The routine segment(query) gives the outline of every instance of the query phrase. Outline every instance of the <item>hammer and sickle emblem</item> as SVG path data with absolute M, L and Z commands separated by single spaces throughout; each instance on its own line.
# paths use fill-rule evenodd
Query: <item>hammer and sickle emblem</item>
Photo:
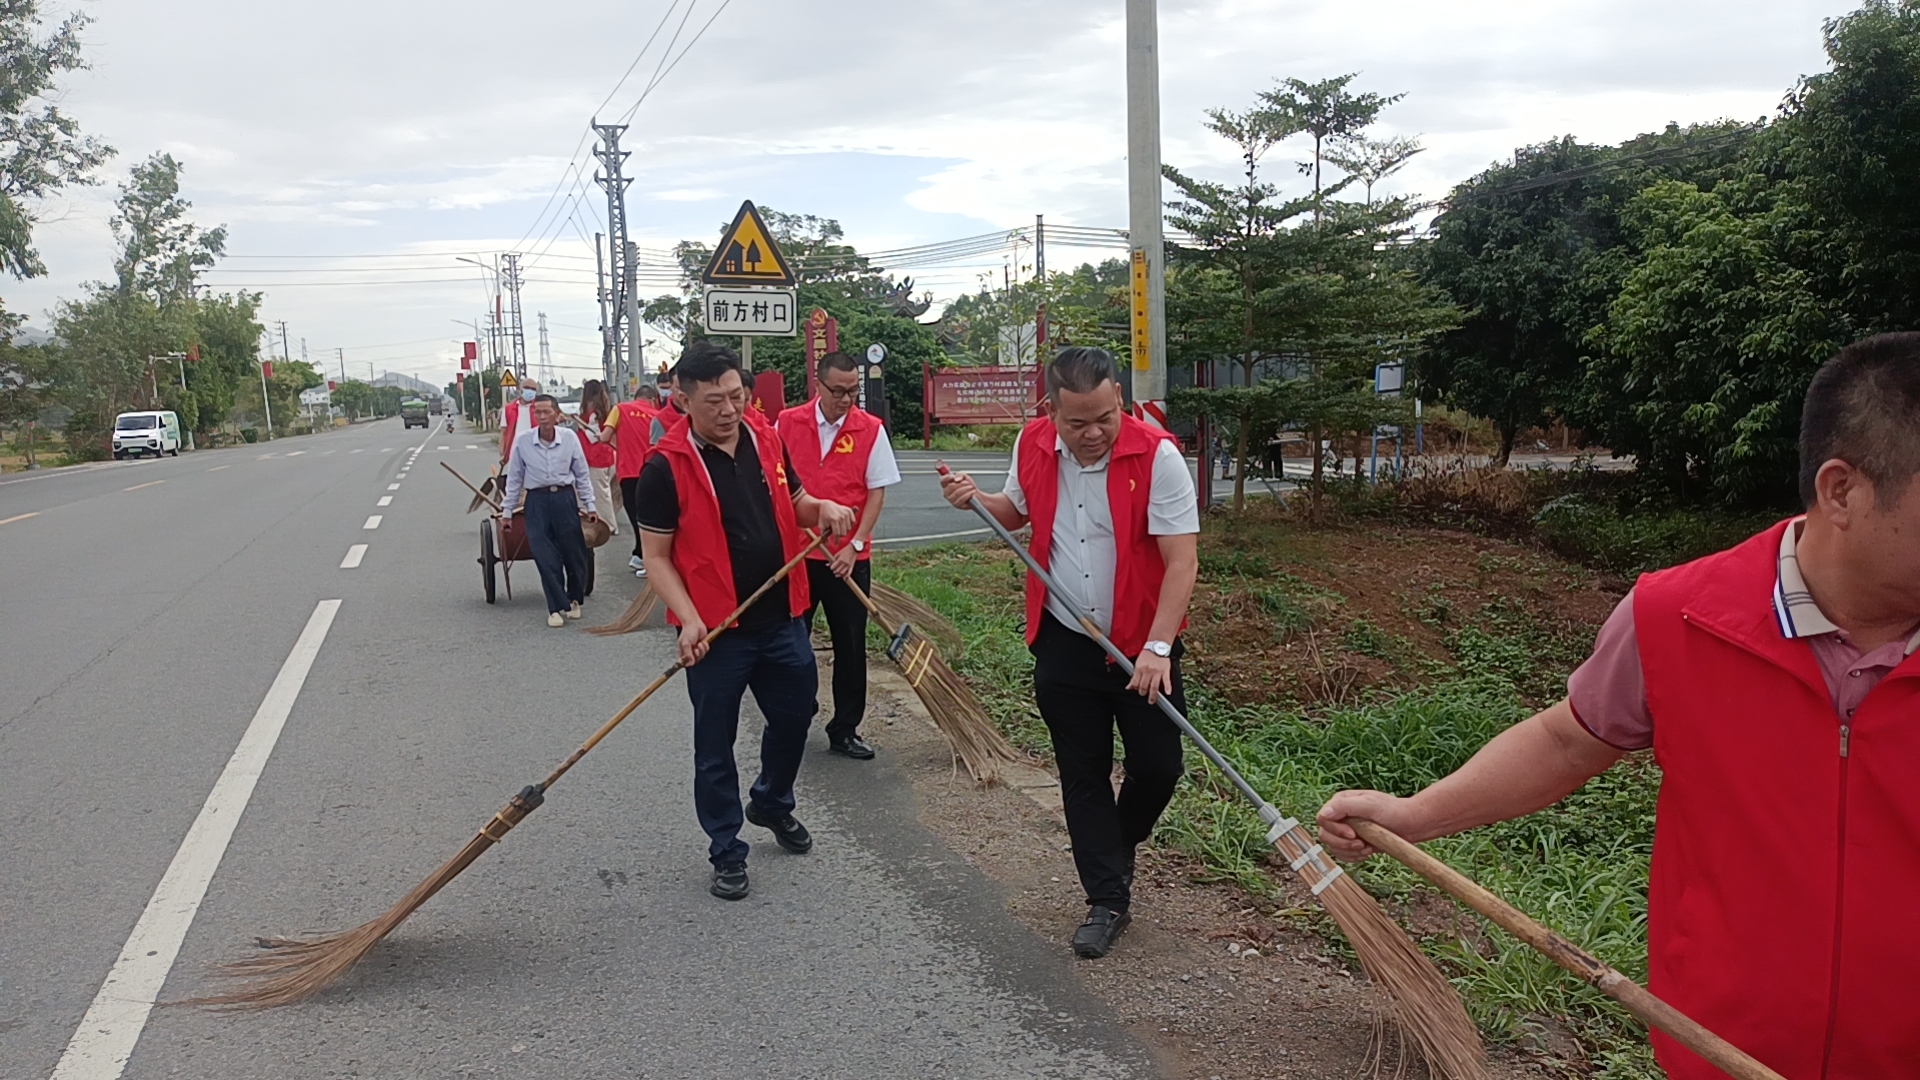
M 783 488 L 787 487 L 788 481 L 784 463 L 776 463 L 775 468 L 775 478 L 777 485 Z
M 851 433 L 841 435 L 834 445 L 833 452 L 839 454 L 852 454 L 855 449 L 855 441 Z

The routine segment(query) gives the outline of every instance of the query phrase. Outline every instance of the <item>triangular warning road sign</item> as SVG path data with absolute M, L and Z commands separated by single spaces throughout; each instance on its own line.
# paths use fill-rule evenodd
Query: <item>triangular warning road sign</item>
M 764 221 L 752 202 L 743 202 L 733 222 L 722 238 L 702 276 L 703 283 L 712 285 L 794 286 L 795 282 L 793 271 L 775 243 Z

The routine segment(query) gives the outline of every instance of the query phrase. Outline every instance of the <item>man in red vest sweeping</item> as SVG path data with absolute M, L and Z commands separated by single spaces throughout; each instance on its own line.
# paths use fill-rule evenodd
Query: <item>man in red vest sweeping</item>
M 1031 574 L 1027 578 L 1026 638 L 1034 659 L 1035 697 L 1055 752 L 1074 859 L 1091 910 L 1072 938 L 1077 955 L 1091 960 L 1106 955 L 1128 923 L 1136 846 L 1149 837 L 1183 770 L 1181 733 L 1154 703 L 1156 694 L 1168 694 L 1184 711 L 1180 634 L 1197 575 L 1198 510 L 1192 478 L 1171 435 L 1126 415 L 1114 358 L 1102 349 L 1063 348 L 1047 368 L 1048 415 L 1029 423 L 1020 434 L 1002 493 L 984 495 L 964 473 L 942 477 L 943 496 L 958 509 L 976 497 L 1009 530 L 1033 523 L 1032 554 L 1122 651 L 1138 657 L 1131 681 Z M 1117 725 L 1125 749 L 1124 780 L 1116 797 L 1111 781 L 1113 733 Z
M 838 539 L 852 531 L 855 516 L 848 508 L 804 491 L 771 425 L 750 408 L 738 358 L 732 351 L 707 341 L 688 347 L 676 367 L 675 397 L 686 418 L 669 428 L 642 470 L 637 501 L 648 579 L 679 629 L 678 647 L 694 712 L 695 802 L 699 821 L 710 838 L 711 893 L 733 901 L 748 895 L 747 844 L 738 837 L 743 821 L 771 830 L 779 846 L 796 855 L 811 850 L 811 836 L 795 816 L 794 786 L 817 701 L 817 670 L 802 616 L 810 606 L 806 575 L 790 574 L 784 588 L 771 589 L 708 647 L 700 640 L 808 544 L 802 528 L 817 528 Z M 761 740 L 761 768 L 743 813 L 734 751 L 741 699 L 749 687 L 766 721 Z
M 869 545 L 884 503 L 885 489 L 902 479 L 883 423 L 856 405 L 859 386 L 858 364 L 844 353 L 833 351 L 818 359 L 818 394 L 814 400 L 782 411 L 775 426 L 808 493 L 848 506 L 859 516 L 852 535 L 809 558 L 807 569 L 813 608 L 824 608 L 833 647 L 833 715 L 825 729 L 831 751 L 859 760 L 872 759 L 876 753 L 857 732 L 864 713 L 867 687 L 866 648 L 867 609 L 844 581 L 851 579 L 862 591 L 871 593 Z
M 1319 813 L 1322 843 L 1350 860 L 1371 854 L 1344 820 L 1368 818 L 1416 842 L 1529 813 L 1564 797 L 1631 751 L 1651 747 L 1662 770 L 1649 894 L 1649 989 L 1738 1047 L 1793 1080 L 1914 1080 L 1920 1068 L 1920 707 L 1920 491 L 1920 333 L 1872 337 L 1842 350 L 1815 374 L 1804 402 L 1799 444 L 1799 492 L 1805 511 L 1724 552 L 1642 577 L 1601 629 L 1593 654 L 1570 678 L 1568 698 L 1500 734 L 1459 770 L 1408 799 L 1363 790 L 1336 794 Z M 1718 1078 L 1717 1070 L 1656 1032 L 1655 1053 L 1673 1080 Z

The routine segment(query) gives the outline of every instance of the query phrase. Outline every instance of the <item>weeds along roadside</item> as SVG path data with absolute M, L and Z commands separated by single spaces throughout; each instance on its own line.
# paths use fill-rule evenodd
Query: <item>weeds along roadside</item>
M 1335 789 L 1369 786 L 1405 794 L 1452 770 L 1500 730 L 1563 692 L 1565 676 L 1584 654 L 1612 596 L 1589 596 L 1579 618 L 1556 616 L 1554 605 L 1576 590 L 1595 591 L 1604 576 L 1524 546 L 1463 540 L 1464 534 L 1405 525 L 1378 506 L 1338 508 L 1338 522 L 1309 526 L 1272 509 L 1209 518 L 1202 542 L 1202 582 L 1193 614 L 1190 690 L 1194 720 L 1287 812 L 1306 817 Z M 1427 845 L 1436 854 L 1639 979 L 1646 969 L 1645 892 L 1658 774 L 1650 762 L 1631 759 L 1559 805 L 1524 819 Z M 1397 865 L 1374 859 L 1357 874 L 1371 890 L 1395 903 L 1461 987 L 1473 1014 L 1493 1040 L 1556 1050 L 1567 1066 L 1584 1057 L 1603 1078 L 1657 1076 L 1640 1029 L 1623 1012 L 1534 953 L 1427 891 Z M 1021 574 L 1010 554 L 985 545 L 956 544 L 885 553 L 876 569 L 890 583 L 920 597 L 954 622 L 968 649 L 955 663 L 1017 746 L 1045 755 L 1048 743 L 1031 698 L 1031 661 L 1022 642 Z M 1257 823 L 1197 757 L 1190 754 L 1190 771 L 1155 840 L 1196 857 L 1212 876 L 1278 899 L 1284 869 L 1273 864 Z M 1361 595 L 1360 578 L 1391 576 L 1389 597 Z M 1334 929 L 1305 908 L 1288 909 L 1333 939 Z M 1397 558 L 1419 568 L 1382 576 L 1379 563 Z

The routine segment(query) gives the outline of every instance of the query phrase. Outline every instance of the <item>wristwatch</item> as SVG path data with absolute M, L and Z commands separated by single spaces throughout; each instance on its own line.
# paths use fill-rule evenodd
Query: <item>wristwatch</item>
M 1144 645 L 1144 650 L 1164 659 L 1170 656 L 1173 649 L 1170 643 L 1162 641 L 1147 641 Z
M 850 541 L 850 547 L 857 553 L 864 553 L 867 546 L 867 542 L 856 538 Z

